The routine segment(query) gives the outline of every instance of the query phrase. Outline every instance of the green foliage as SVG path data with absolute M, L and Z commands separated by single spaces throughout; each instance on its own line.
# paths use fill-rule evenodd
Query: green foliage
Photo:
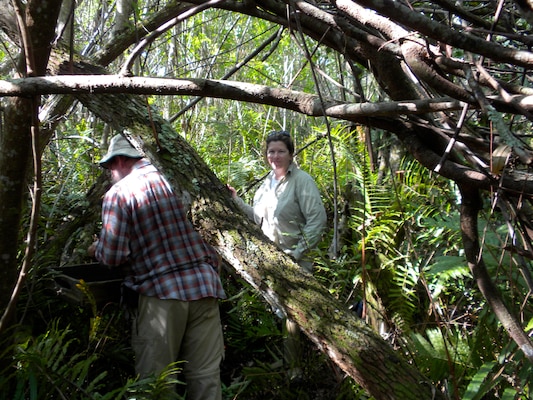
M 472 376 L 461 398 L 468 400 L 476 400 L 496 398 L 519 400 L 525 400 L 531 398 L 531 393 L 532 377 L 533 368 L 530 362 L 526 360 L 522 352 L 517 349 L 515 343 L 510 343 L 504 347 L 498 357 L 494 360 L 488 361 L 479 366 L 479 368 L 472 370 Z
M 389 174 L 382 174 L 371 166 L 364 146 L 354 146 L 349 135 L 338 135 L 336 145 L 338 164 L 343 169 L 341 186 L 357 194 L 349 199 L 351 208 L 341 209 L 348 217 L 341 254 L 334 261 L 323 259 L 319 261 L 318 277 L 336 294 L 350 304 L 364 297 L 367 305 L 367 320 L 384 334 L 395 343 L 403 342 L 421 371 L 425 371 L 431 381 L 444 387 L 453 398 L 462 398 L 459 392 L 477 399 L 499 393 L 503 396 L 515 392 L 508 385 L 509 377 L 515 381 L 521 380 L 515 375 L 520 368 L 513 357 L 505 362 L 506 373 L 494 380 L 487 366 L 502 366 L 497 359 L 503 350 L 498 343 L 508 340 L 498 327 L 493 315 L 486 310 L 484 300 L 472 286 L 472 277 L 461 251 L 459 215 L 455 190 L 411 161 L 405 159 L 398 163 Z M 506 233 L 494 223 L 482 228 L 486 248 L 501 249 L 501 239 Z M 509 255 L 488 251 L 486 259 L 492 276 L 501 275 L 501 265 L 512 265 Z M 505 275 L 499 281 L 507 294 L 511 282 L 515 285 L 527 286 L 519 274 L 513 274 L 511 280 Z M 530 382 L 526 381 L 517 387 L 528 388 Z M 339 157 L 340 150 L 345 148 L 351 150 Z
M 447 329 L 428 329 L 424 334 L 416 333 L 411 334 L 411 342 L 416 359 L 420 369 L 434 382 L 443 382 L 450 377 L 450 373 L 456 376 L 463 376 L 466 370 L 472 367 L 470 357 L 470 342 L 457 327 L 452 327 Z
M 312 398 L 337 399 L 365 399 L 353 395 L 353 381 L 342 377 L 325 355 L 318 351 L 302 334 L 304 381 L 296 386 L 287 377 L 287 365 L 283 360 L 283 336 L 281 328 L 284 321 L 278 318 L 264 301 L 259 298 L 258 294 L 234 276 L 228 276 L 224 281 L 224 286 L 229 298 L 222 303 L 222 315 L 226 348 L 226 355 L 222 364 L 223 398 L 229 399 L 238 398 L 245 398 L 250 400 L 267 398 L 284 399 Z
M 177 378 L 178 375 L 182 369 L 181 366 L 182 362 L 176 362 L 166 367 L 159 375 L 141 379 L 135 382 L 131 381 L 130 382 L 127 388 L 128 397 L 140 400 L 183 400 L 185 397 L 181 395 L 176 391 L 176 387 L 185 384 Z
M 74 215 L 79 214 L 87 207 L 86 195 L 101 173 L 100 168 L 96 162 L 99 158 L 100 149 L 94 131 L 103 128 L 98 124 L 90 125 L 84 118 L 76 123 L 66 121 L 61 133 L 56 133 L 43 153 L 43 193 L 41 205 L 41 214 L 43 222 L 40 227 L 42 242 L 46 242 L 60 231 L 62 224 L 74 218 Z
M 428 287 L 430 291 L 432 299 L 436 299 L 440 298 L 441 294 L 451 294 L 458 289 L 466 290 L 465 281 L 469 281 L 471 278 L 471 273 L 465 263 L 464 257 L 460 256 L 447 255 L 435 256 L 433 262 L 426 268 L 426 278 L 428 282 Z
M 181 370 L 180 362 L 170 365 L 158 375 L 139 380 L 130 373 L 130 377 L 117 375 L 117 371 L 123 375 L 126 369 L 122 363 L 132 364 L 133 360 L 126 356 L 130 351 L 126 346 L 124 331 L 119 332 L 116 325 L 117 336 L 113 337 L 112 326 L 117 315 L 102 312 L 91 320 L 88 333 L 83 332 L 83 326 L 72 326 L 62 327 L 60 319 L 49 323 L 47 331 L 35 337 L 22 330 L 15 335 L 15 344 L 8 345 L 12 338 L 6 336 L 2 347 L 6 349 L 2 356 L 11 353 L 14 361 L 12 366 L 2 372 L 0 380 L 0 399 L 13 400 L 36 400 L 52 398 L 71 399 L 119 399 L 133 396 L 137 399 L 153 400 L 182 399 L 175 387 L 184 384 L 176 378 Z
M 280 322 L 259 298 L 257 294 L 244 284 L 240 279 L 228 276 L 224 283 L 225 290 L 229 297 L 222 305 L 222 315 L 226 348 L 226 355 L 222 367 L 222 376 L 226 386 L 225 392 L 249 396 L 253 387 L 266 376 L 273 376 L 272 371 L 266 372 L 270 363 L 280 360 L 282 356 L 280 348 L 282 344 L 282 337 L 280 329 Z
M 70 329 L 60 329 L 55 323 L 50 325 L 50 330 L 35 339 L 30 338 L 14 346 L 15 370 L 4 374 L 0 386 L 6 388 L 11 382 L 15 382 L 13 391 L 3 391 L 4 398 L 13 400 L 24 399 L 64 398 L 73 399 L 86 399 L 90 398 L 107 399 L 114 399 L 126 392 L 121 388 L 110 391 L 105 387 L 104 382 L 107 372 L 102 372 L 96 375 L 91 374 L 91 367 L 98 357 L 97 355 L 84 352 L 73 352 L 73 347 L 76 341 Z
M 463 396 L 464 399 L 473 400 L 478 400 L 483 399 L 486 394 L 492 389 L 504 378 L 500 375 L 497 379 L 492 379 L 494 370 L 497 366 L 497 363 L 495 361 L 491 361 L 482 365 L 477 372 L 473 377 L 470 382 Z M 514 399 L 514 395 L 510 398 Z
M 231 345 L 237 348 L 241 351 L 246 351 L 251 344 L 254 350 L 258 352 L 255 357 L 269 350 L 264 347 L 264 338 L 281 337 L 281 333 L 279 327 L 279 323 L 272 314 L 259 299 L 257 293 L 253 292 L 245 286 L 228 300 L 233 307 L 226 312 L 227 323 L 227 329 L 226 336 Z

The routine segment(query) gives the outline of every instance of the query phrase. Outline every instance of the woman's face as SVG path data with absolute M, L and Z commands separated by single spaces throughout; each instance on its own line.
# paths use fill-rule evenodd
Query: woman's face
M 280 170 L 287 171 L 289 166 L 292 161 L 292 156 L 289 151 L 286 145 L 283 141 L 273 141 L 268 144 L 266 153 L 268 162 L 272 169 L 276 170 Z

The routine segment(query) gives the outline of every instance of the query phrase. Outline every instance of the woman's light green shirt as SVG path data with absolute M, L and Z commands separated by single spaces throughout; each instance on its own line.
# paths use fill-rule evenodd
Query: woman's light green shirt
M 276 183 L 273 172 L 270 173 L 255 194 L 252 207 L 239 198 L 237 202 L 246 214 L 257 223 L 261 225 L 262 230 L 270 239 L 298 261 L 303 261 L 306 252 L 317 245 L 320 240 L 326 226 L 327 219 L 325 209 L 318 189 L 312 177 L 307 172 L 300 170 L 294 163 L 289 166 L 286 176 Z

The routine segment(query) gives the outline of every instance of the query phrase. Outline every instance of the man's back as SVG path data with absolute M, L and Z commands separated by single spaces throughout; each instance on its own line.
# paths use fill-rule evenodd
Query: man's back
M 218 258 L 213 248 L 206 243 L 188 220 L 182 204 L 162 175 L 144 158 L 135 163 L 130 174 L 113 185 L 104 197 L 103 210 L 103 227 L 100 239 L 101 249 L 97 256 L 106 265 L 120 265 L 128 263 L 132 272 L 126 277 L 126 285 L 138 293 L 163 299 L 194 300 L 206 297 L 224 298 L 223 292 L 217 272 Z

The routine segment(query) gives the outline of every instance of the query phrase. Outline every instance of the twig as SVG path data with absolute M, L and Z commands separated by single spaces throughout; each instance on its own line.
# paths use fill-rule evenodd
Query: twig
M 211 0 L 194 7 L 190 8 L 186 11 L 162 25 L 140 42 L 137 45 L 133 50 L 121 69 L 118 75 L 125 76 L 130 76 L 132 67 L 134 61 L 148 45 L 152 43 L 155 39 L 180 22 L 204 10 L 224 1 L 225 0 Z

